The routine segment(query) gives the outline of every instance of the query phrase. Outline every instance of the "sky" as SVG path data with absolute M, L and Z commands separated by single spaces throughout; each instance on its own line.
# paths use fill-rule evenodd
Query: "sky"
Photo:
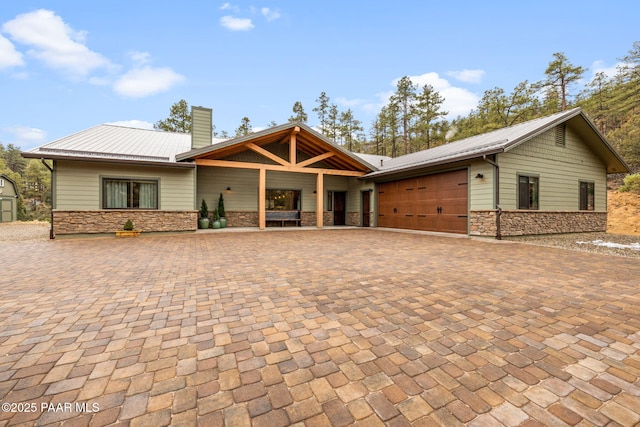
M 485 91 L 499 86 L 509 94 L 520 81 L 540 81 L 555 52 L 563 52 L 572 64 L 587 68 L 583 83 L 587 83 L 598 70 L 611 73 L 640 37 L 640 4 L 637 0 L 583 1 L 514 1 L 350 0 L 302 1 L 298 0 L 218 1 L 111 0 L 107 1 L 65 0 L 3 1 L 0 10 L 0 141 L 26 150 L 103 123 L 148 128 L 169 115 L 170 106 L 183 98 L 190 105 L 212 108 L 215 128 L 233 135 L 243 117 L 248 117 L 255 131 L 274 123 L 286 123 L 297 100 L 303 104 L 311 126 L 317 125 L 316 100 L 323 90 L 340 111 L 350 109 L 367 130 L 403 76 L 409 76 L 416 85 L 430 84 L 445 98 L 444 107 L 450 119 L 470 113 Z

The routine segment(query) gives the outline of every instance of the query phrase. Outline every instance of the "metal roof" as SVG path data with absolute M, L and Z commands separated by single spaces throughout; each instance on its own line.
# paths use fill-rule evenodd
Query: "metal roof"
M 194 167 L 188 164 L 176 164 L 176 155 L 191 149 L 191 134 L 132 128 L 106 124 L 102 124 L 59 139 L 23 153 L 24 157 L 32 158 L 89 160 L 94 161 L 114 161 L 144 163 L 189 167 Z M 213 142 L 224 141 L 217 139 Z
M 562 112 L 464 139 L 426 150 L 386 160 L 377 172 L 373 172 L 362 178 L 374 178 L 414 169 L 418 169 L 471 159 L 507 151 L 528 140 L 560 124 L 575 118 L 582 118 L 581 123 L 576 122 L 573 126 L 583 130 L 583 137 L 588 138 L 587 142 L 604 160 L 607 165 L 609 172 L 621 172 L 628 168 L 624 161 L 597 130 L 584 114 L 580 108 L 576 108 Z M 590 128 L 591 132 L 584 132 L 586 128 Z

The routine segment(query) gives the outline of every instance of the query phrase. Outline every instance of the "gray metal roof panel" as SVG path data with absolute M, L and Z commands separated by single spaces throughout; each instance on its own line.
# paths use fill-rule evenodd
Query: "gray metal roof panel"
M 426 150 L 398 157 L 385 161 L 379 171 L 368 174 L 367 177 L 373 177 L 409 168 L 424 167 L 473 158 L 508 150 L 513 146 L 564 121 L 581 113 L 581 109 L 577 108 L 541 118 L 467 138 Z

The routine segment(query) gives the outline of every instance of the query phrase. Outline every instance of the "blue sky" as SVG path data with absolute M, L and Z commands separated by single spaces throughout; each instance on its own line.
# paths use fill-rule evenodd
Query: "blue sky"
M 126 123 L 146 127 L 168 116 L 170 105 L 183 98 L 190 104 L 212 108 L 215 127 L 233 134 L 245 115 L 257 130 L 272 122 L 286 123 L 294 103 L 300 100 L 309 116 L 309 125 L 316 125 L 315 101 L 323 90 L 342 112 L 349 107 L 368 129 L 400 77 L 408 75 L 418 84 L 431 83 L 445 99 L 445 107 L 452 117 L 469 113 L 485 90 L 498 86 L 509 92 L 520 82 L 541 80 L 554 52 L 564 52 L 572 63 L 589 69 L 584 78 L 588 81 L 596 71 L 612 69 L 640 38 L 638 1 L 476 1 L 302 1 L 266 0 L 258 2 L 112 0 L 108 1 L 54 0 L 4 1 L 0 11 L 0 142 L 27 149 L 102 123 Z

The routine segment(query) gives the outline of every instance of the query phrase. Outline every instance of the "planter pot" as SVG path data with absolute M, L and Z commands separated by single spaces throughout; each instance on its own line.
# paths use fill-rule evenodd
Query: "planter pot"
M 198 223 L 198 227 L 201 229 L 205 229 L 209 228 L 209 219 L 207 218 L 199 218 Z
M 218 229 L 221 228 L 221 224 L 219 220 L 215 221 L 213 221 L 213 227 L 214 229 Z
M 116 233 L 116 237 L 136 237 L 140 236 L 141 230 L 119 230 L 114 233 Z
M 225 228 L 227 225 L 227 219 L 224 217 L 222 217 L 220 218 L 221 228 Z

